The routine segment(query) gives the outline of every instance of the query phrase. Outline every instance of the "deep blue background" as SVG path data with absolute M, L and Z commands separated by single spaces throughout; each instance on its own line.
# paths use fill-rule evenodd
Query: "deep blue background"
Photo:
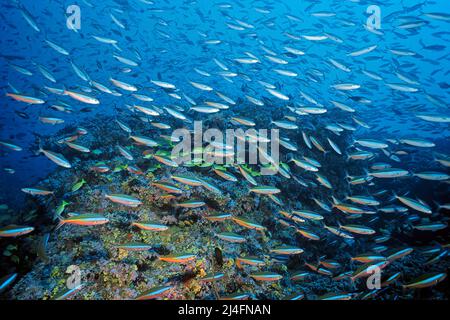
M 46 91 L 44 86 L 76 89 L 80 86 L 89 86 L 74 73 L 67 57 L 56 52 L 44 42 L 45 37 L 72 52 L 70 58 L 94 80 L 113 88 L 110 77 L 141 86 L 140 93 L 154 97 L 156 105 L 178 103 L 187 106 L 187 101 L 176 101 L 163 94 L 149 92 L 146 88 L 158 89 L 148 81 L 161 75 L 162 80 L 172 83 L 192 98 L 197 99 L 203 93 L 189 85 L 188 80 L 207 84 L 236 100 L 243 96 L 242 87 L 245 83 L 254 97 L 269 96 L 255 80 L 261 80 L 278 85 L 283 93 L 289 94 L 300 103 L 307 103 L 299 94 L 299 89 L 330 108 L 330 99 L 342 101 L 330 85 L 340 82 L 348 82 L 362 84 L 358 94 L 372 101 L 370 105 L 357 104 L 358 116 L 373 127 L 370 131 L 360 127 L 356 134 L 376 138 L 398 138 L 409 136 L 449 140 L 449 124 L 435 124 L 418 121 L 411 109 L 414 105 L 417 113 L 441 113 L 449 115 L 448 105 L 449 91 L 439 87 L 439 83 L 449 83 L 449 49 L 437 52 L 423 49 L 420 40 L 427 45 L 448 44 L 450 23 L 419 17 L 430 23 L 415 34 L 396 28 L 402 16 L 408 19 L 418 18 L 422 11 L 406 12 L 400 1 L 380 1 L 383 37 L 367 32 L 363 27 L 367 18 L 366 7 L 377 2 L 321 1 L 310 11 L 330 11 L 338 13 L 334 18 L 314 18 L 304 11 L 312 2 L 305 1 L 242 1 L 223 11 L 233 17 L 254 25 L 255 29 L 241 32 L 229 29 L 226 22 L 237 24 L 219 12 L 218 4 L 224 1 L 155 1 L 156 5 L 146 5 L 137 0 L 121 1 L 93 1 L 93 9 L 82 1 L 39 1 L 29 0 L 21 2 L 32 15 L 41 29 L 39 33 L 32 29 L 15 6 L 9 1 L 3 1 L 0 13 L 1 86 L 0 140 L 10 141 L 23 147 L 25 151 L 15 152 L 2 148 L 0 152 L 1 167 L 11 167 L 17 172 L 13 175 L 0 171 L 0 202 L 14 207 L 20 205 L 23 195 L 19 188 L 33 186 L 57 167 L 43 156 L 33 157 L 34 132 L 43 135 L 52 134 L 70 124 L 82 125 L 86 119 L 95 119 L 95 114 L 114 114 L 114 106 L 120 107 L 139 102 L 126 95 L 117 98 L 106 94 L 99 94 L 100 103 L 93 112 L 66 114 L 48 108 L 53 102 L 64 101 L 77 110 L 86 106 L 65 96 L 57 96 Z M 304 50 L 307 54 L 285 67 L 300 74 L 297 78 L 284 77 L 271 72 L 271 68 L 284 67 L 275 65 L 263 58 L 260 39 L 268 49 L 281 53 L 285 44 Z M 402 83 L 395 75 L 397 65 L 407 65 L 397 70 L 421 83 L 421 92 L 409 94 L 407 99 L 402 98 L 381 81 L 376 83 L 361 73 L 362 68 L 384 76 L 385 82 Z M 121 73 L 120 69 L 126 67 L 111 56 L 117 52 L 113 46 L 97 42 L 92 35 L 116 39 L 123 50 L 120 55 L 136 60 L 134 50 L 138 51 L 143 58 L 141 65 L 128 74 Z M 26 105 L 6 97 L 5 92 L 11 92 L 8 83 L 24 94 L 44 97 L 40 90 L 48 94 L 45 105 Z M 338 45 L 329 40 L 322 42 L 292 41 L 283 33 L 317 35 L 324 31 L 344 39 L 344 44 Z M 213 73 L 220 71 L 213 58 L 225 63 L 233 71 L 238 70 L 250 76 L 255 81 L 249 82 L 236 77 L 231 84 Z M 70 3 L 81 6 L 81 30 L 77 33 L 67 29 L 65 10 Z M 234 66 L 229 59 L 244 57 L 246 50 L 261 58 L 263 67 L 257 72 L 251 72 L 252 66 Z M 373 44 L 379 45 L 372 55 L 379 58 L 370 61 L 363 57 L 349 57 L 345 54 Z M 423 11 L 450 13 L 449 1 L 428 1 Z M 325 65 L 323 61 L 331 57 L 352 68 L 352 73 L 345 73 Z M 325 73 L 325 79 L 320 83 L 312 83 L 303 76 L 310 69 L 318 69 Z M 61 117 L 67 122 L 62 125 L 51 126 L 38 122 L 39 115 Z M 40 74 L 32 61 L 43 65 L 52 71 L 57 80 L 56 84 L 51 83 Z M 388 52 L 388 47 L 414 51 L 424 57 L 397 57 Z M 108 15 L 114 7 L 125 11 L 121 14 L 114 12 L 115 16 L 127 25 L 127 30 L 120 29 Z M 9 62 L 25 67 L 34 73 L 31 77 L 20 74 L 8 65 Z M 430 103 L 425 94 L 436 96 L 447 103 L 445 108 Z M 271 13 L 266 15 L 256 12 L 254 7 L 271 7 Z M 351 21 L 357 25 L 349 28 L 337 22 L 340 18 Z M 204 45 L 205 39 L 220 39 L 223 43 L 216 45 Z M 205 78 L 194 71 L 195 67 L 211 73 L 211 77 Z M 15 114 L 14 110 L 25 111 L 31 119 L 22 119 Z M 286 18 L 287 13 L 301 18 L 303 22 L 293 22 Z M 403 1 L 408 9 L 423 1 Z M 385 20 L 392 12 L 405 11 L 394 19 Z M 274 26 L 269 28 L 263 23 L 272 18 Z M 258 39 L 243 36 L 253 32 L 258 34 Z M 437 32 L 448 32 L 439 38 L 432 35 Z M 157 30 L 169 35 L 170 39 L 160 35 Z M 168 26 L 159 23 L 160 19 L 167 22 Z M 198 32 L 208 34 L 204 39 Z M 405 36 L 401 39 L 394 31 Z M 156 12 L 151 8 L 164 10 Z M 8 59 L 3 56 L 16 56 Z

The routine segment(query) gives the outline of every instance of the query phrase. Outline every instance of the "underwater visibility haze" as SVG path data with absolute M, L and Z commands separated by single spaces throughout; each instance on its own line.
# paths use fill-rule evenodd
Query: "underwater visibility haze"
M 304 0 L 300 1 L 250 0 L 241 1 L 149 0 L 1 0 L 0 5 L 0 92 L 0 298 L 6 300 L 218 299 L 285 300 L 448 300 L 450 295 L 449 269 L 450 95 L 450 2 L 442 0 Z

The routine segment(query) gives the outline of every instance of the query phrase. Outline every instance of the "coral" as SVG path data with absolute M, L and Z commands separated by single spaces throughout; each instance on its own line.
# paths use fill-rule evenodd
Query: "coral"
M 84 160 L 83 168 L 74 177 L 62 170 L 51 175 L 45 182 L 58 190 L 57 198 L 71 202 L 64 212 L 91 212 L 104 214 L 111 221 L 105 225 L 93 226 L 64 225 L 52 233 L 46 251 L 50 261 L 34 260 L 36 255 L 32 248 L 39 239 L 37 235 L 19 239 L 15 242 L 5 241 L 1 248 L 2 254 L 8 257 L 16 255 L 24 269 L 19 280 L 7 293 L 7 297 L 18 299 L 52 299 L 66 290 L 67 268 L 72 265 L 78 266 L 82 272 L 83 289 L 73 298 L 82 299 L 133 299 L 150 288 L 169 283 L 176 287 L 163 299 L 215 299 L 213 285 L 199 280 L 209 274 L 220 271 L 226 275 L 213 283 L 219 294 L 224 295 L 236 292 L 250 292 L 257 299 L 280 299 L 294 292 L 303 292 L 309 299 L 328 292 L 364 291 L 364 281 L 356 281 L 354 285 L 347 279 L 335 282 L 329 277 L 312 272 L 307 280 L 295 282 L 289 280 L 289 274 L 299 270 L 311 271 L 305 267 L 305 262 L 316 264 L 319 257 L 328 255 L 345 265 L 353 254 L 366 252 L 370 249 L 362 238 L 349 242 L 340 243 L 311 241 L 277 222 L 278 210 L 292 210 L 316 205 L 310 200 L 312 196 L 322 199 L 321 186 L 304 188 L 292 180 L 282 180 L 278 177 L 260 176 L 261 184 L 277 186 L 282 189 L 283 206 L 279 206 L 266 196 L 249 193 L 249 186 L 243 179 L 236 183 L 224 181 L 208 169 L 179 167 L 170 171 L 163 167 L 157 167 L 154 159 L 146 159 L 138 164 L 145 174 L 133 174 L 125 169 L 123 160 L 107 144 L 94 146 L 98 150 L 94 159 Z M 424 271 L 437 271 L 448 264 L 448 259 L 423 267 L 428 258 L 415 250 L 411 255 L 389 265 L 387 269 L 389 273 L 400 271 L 410 280 Z M 32 198 L 24 212 L 23 217 L 42 221 L 38 235 L 54 227 L 53 214 L 60 201 Z M 205 216 L 222 212 L 244 217 L 263 225 L 268 229 L 263 232 L 247 229 L 230 220 L 218 222 L 208 221 Z M 213 192 L 203 187 L 191 187 L 172 181 L 169 174 L 186 174 L 198 177 L 220 188 L 221 193 Z M 131 195 L 141 200 L 143 205 L 133 208 L 114 203 L 104 197 L 111 192 Z M 299 256 L 283 257 L 270 254 L 270 249 L 281 244 L 299 245 L 306 251 Z M 183 190 L 183 194 L 172 199 L 161 196 L 166 193 L 150 184 L 154 179 L 173 183 Z M 198 257 L 195 261 L 184 264 L 161 262 L 157 256 L 190 252 Z M 336 191 L 334 195 L 338 198 L 344 198 L 343 173 L 338 170 L 341 165 L 337 162 L 333 166 L 334 174 L 328 176 Z M 282 281 L 265 283 L 256 281 L 248 275 L 255 271 L 272 271 L 283 275 Z M 156 221 L 166 224 L 170 229 L 161 232 L 141 230 L 130 225 L 134 221 Z M 265 259 L 265 267 L 244 265 L 242 269 L 236 267 L 236 257 L 252 255 Z M 141 242 L 152 245 L 149 251 L 139 252 L 116 249 L 117 244 Z M 247 238 L 245 243 L 231 243 L 216 238 L 218 232 L 235 232 Z M 198 198 L 206 203 L 204 207 L 193 209 L 173 207 L 174 203 Z M 88 169 L 97 164 L 102 160 L 112 168 L 118 168 L 117 172 L 95 173 Z M 307 222 L 301 225 L 315 231 L 322 237 L 331 236 L 323 230 L 321 223 Z M 82 176 L 87 182 L 79 191 L 72 192 L 71 187 Z M 391 291 L 381 294 L 388 298 L 401 293 L 401 288 L 393 284 Z M 398 226 L 393 223 L 385 225 L 385 232 L 396 234 Z M 351 174 L 363 172 L 357 163 L 350 165 Z M 433 290 L 433 297 L 438 299 L 445 296 L 438 290 Z M 216 262 L 215 251 L 221 251 L 221 262 Z M 5 270 L 13 270 L 11 262 L 7 261 Z M 333 271 L 337 274 L 349 269 L 342 268 Z M 10 210 L 1 205 L 1 212 Z M 236 173 L 235 168 L 228 168 L 230 172 Z M 139 146 L 132 151 L 139 152 Z M 298 170 L 291 166 L 292 171 Z

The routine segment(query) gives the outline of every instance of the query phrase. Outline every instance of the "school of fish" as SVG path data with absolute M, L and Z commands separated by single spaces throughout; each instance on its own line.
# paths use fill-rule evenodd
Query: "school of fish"
M 449 83 L 445 81 L 450 73 L 450 12 L 432 10 L 441 1 L 387 1 L 341 0 L 292 2 L 288 1 L 252 0 L 239 2 L 188 0 L 171 1 L 135 0 L 81 1 L 81 28 L 68 28 L 64 0 L 49 1 L 58 11 L 30 1 L 12 1 L 1 4 L 2 31 L 15 35 L 11 38 L 2 37 L 2 100 L 5 111 L 1 119 L 0 151 L 3 189 L 23 195 L 24 203 L 36 219 L 25 219 L 23 214 L 0 220 L 0 247 L 4 253 L 0 277 L 0 297 L 19 298 L 30 268 L 21 267 L 25 248 L 12 264 L 11 252 L 31 246 L 27 240 L 32 239 L 36 264 L 56 266 L 51 254 L 66 241 L 79 252 L 103 233 L 124 240 L 108 244 L 109 251 L 126 258 L 142 254 L 152 256 L 151 267 L 147 266 L 143 282 L 126 282 L 132 293 L 125 299 L 308 299 L 331 300 L 368 299 L 449 299 L 448 275 L 450 246 L 448 229 L 450 166 L 450 134 Z M 279 144 L 279 159 L 258 147 L 256 151 L 265 164 L 212 163 L 204 155 L 214 155 L 222 160 L 231 159 L 240 151 L 227 141 L 208 141 L 179 156 L 182 162 L 171 151 L 182 140 L 171 132 L 183 128 L 195 137 L 197 121 L 202 121 L 204 129 L 244 129 L 233 141 Z M 24 184 L 14 190 L 15 176 L 27 176 L 20 168 L 20 154 L 50 170 L 47 177 L 34 184 Z M 86 299 L 98 289 L 88 280 L 45 297 L 55 299 Z M 368 5 L 377 5 L 382 9 L 381 29 L 366 24 Z M 20 124 L 33 137 L 28 140 L 10 133 Z M 174 231 L 183 241 L 164 245 L 164 235 Z M 196 279 L 199 287 L 190 287 L 173 273 Z M 279 137 L 263 136 L 260 129 L 278 129 Z M 154 265 L 168 273 L 149 280 Z M 147 240 L 148 233 L 162 243 Z M 173 218 L 157 216 L 161 210 Z M 67 261 L 65 268 L 80 261 Z

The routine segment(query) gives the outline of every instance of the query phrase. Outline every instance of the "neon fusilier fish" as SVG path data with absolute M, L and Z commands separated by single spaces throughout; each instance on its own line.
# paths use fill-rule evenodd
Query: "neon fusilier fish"
M 142 204 L 142 201 L 134 197 L 128 195 L 122 194 L 106 194 L 105 197 L 113 202 L 121 204 L 126 206 L 133 207 L 137 207 Z

